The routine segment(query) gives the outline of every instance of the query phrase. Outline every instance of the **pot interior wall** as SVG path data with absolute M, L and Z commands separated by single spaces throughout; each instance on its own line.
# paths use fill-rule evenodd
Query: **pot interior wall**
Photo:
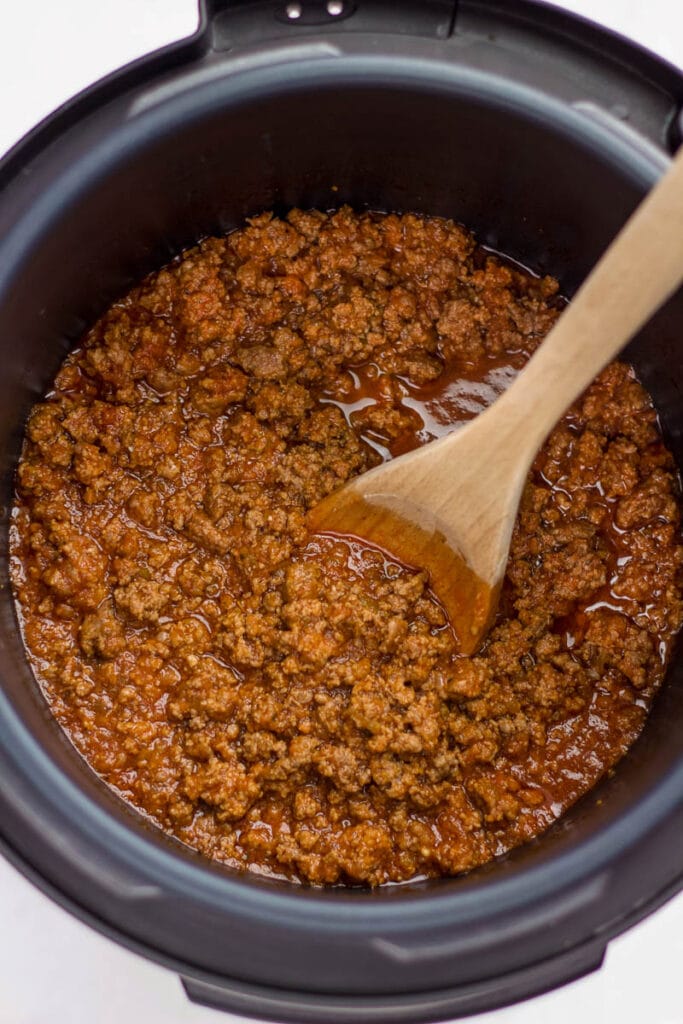
M 411 210 L 451 217 L 474 229 L 480 240 L 540 271 L 558 275 L 564 292 L 570 295 L 642 194 L 645 183 L 631 167 L 620 167 L 572 133 L 503 101 L 456 93 L 445 84 L 371 80 L 368 75 L 316 82 L 301 68 L 297 82 L 276 92 L 262 85 L 242 94 L 217 82 L 197 89 L 191 105 L 178 99 L 149 106 L 131 117 L 123 107 L 75 132 L 36 161 L 32 176 L 17 186 L 17 207 L 25 206 L 25 216 L 6 234 L 0 278 L 0 441 L 5 509 L 10 507 L 13 473 L 28 408 L 47 388 L 66 350 L 102 310 L 134 281 L 204 235 L 233 229 L 247 216 L 270 208 L 282 212 L 293 206 L 328 208 L 344 203 L 381 210 Z M 558 841 L 575 842 L 633 803 L 681 754 L 680 730 L 675 726 L 683 701 L 683 675 L 676 665 L 642 737 L 617 774 L 603 786 L 601 809 L 592 796 L 581 802 L 552 835 L 493 867 L 502 872 L 529 858 L 547 858 Z M 5 691 L 52 758 L 112 813 L 136 820 L 86 770 L 45 711 L 24 659 L 8 585 L 0 597 L 0 671 Z M 628 352 L 656 399 L 670 443 L 682 465 L 683 360 L 677 324 L 683 320 L 683 297 L 676 297 Z

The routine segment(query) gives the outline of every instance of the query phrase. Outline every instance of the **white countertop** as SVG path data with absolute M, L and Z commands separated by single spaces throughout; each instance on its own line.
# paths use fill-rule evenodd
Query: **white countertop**
M 228 1024 L 242 1019 L 189 1004 L 174 974 L 128 952 L 84 926 L 46 898 L 0 858 L 0 1024 Z M 190 34 L 197 22 L 195 0 L 9 0 L 0 0 L 0 154 L 61 102 L 111 70 L 174 39 Z M 610 944 L 603 970 L 564 988 L 514 1007 L 468 1019 L 474 1024 L 613 1024 L 683 1024 L 683 1001 L 679 974 L 683 967 L 683 893 L 645 921 Z M 632 37 L 683 67 L 683 3 L 679 0 L 563 0 L 562 5 Z

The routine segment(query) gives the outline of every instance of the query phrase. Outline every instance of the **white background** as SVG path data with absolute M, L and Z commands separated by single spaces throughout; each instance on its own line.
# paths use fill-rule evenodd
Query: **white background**
M 234 1024 L 238 1018 L 189 1004 L 175 975 L 122 949 L 82 925 L 39 893 L 6 863 L 0 859 L 0 1024 Z M 196 0 L 0 0 L 0 154 L 61 102 L 112 69 L 163 44 L 191 33 L 197 24 Z M 562 989 L 515 1007 L 469 1019 L 475 1024 L 610 1024 L 683 1024 L 683 893 L 655 915 L 610 944 L 603 970 Z M 677 0 L 564 0 L 562 5 L 629 35 L 683 68 L 683 2 Z

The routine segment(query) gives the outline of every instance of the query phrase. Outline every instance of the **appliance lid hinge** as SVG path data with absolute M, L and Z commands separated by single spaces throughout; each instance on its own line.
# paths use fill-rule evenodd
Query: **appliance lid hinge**
M 443 40 L 450 37 L 454 29 L 458 0 L 200 0 L 202 24 L 208 28 L 212 49 L 224 51 L 285 38 L 289 40 L 302 39 L 310 35 L 382 32 Z

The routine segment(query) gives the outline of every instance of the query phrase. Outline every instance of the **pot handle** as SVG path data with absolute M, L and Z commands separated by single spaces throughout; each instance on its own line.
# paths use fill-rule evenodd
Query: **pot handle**
M 438 39 L 448 39 L 452 33 L 456 14 L 457 0 L 276 0 L 200 0 L 200 24 L 210 40 L 211 48 L 218 51 L 267 42 L 277 39 L 303 40 L 309 35 L 331 32 L 335 33 L 380 31 Z
M 603 962 L 606 946 L 604 938 L 598 938 L 554 958 L 499 976 L 446 989 L 414 993 L 397 993 L 389 995 L 352 995 L 306 992 L 267 988 L 227 978 L 218 983 L 186 977 L 180 978 L 187 995 L 192 1002 L 244 1016 L 293 1024 L 379 1024 L 413 1024 L 418 1021 L 455 1019 L 513 1004 L 576 980 L 600 968 Z

